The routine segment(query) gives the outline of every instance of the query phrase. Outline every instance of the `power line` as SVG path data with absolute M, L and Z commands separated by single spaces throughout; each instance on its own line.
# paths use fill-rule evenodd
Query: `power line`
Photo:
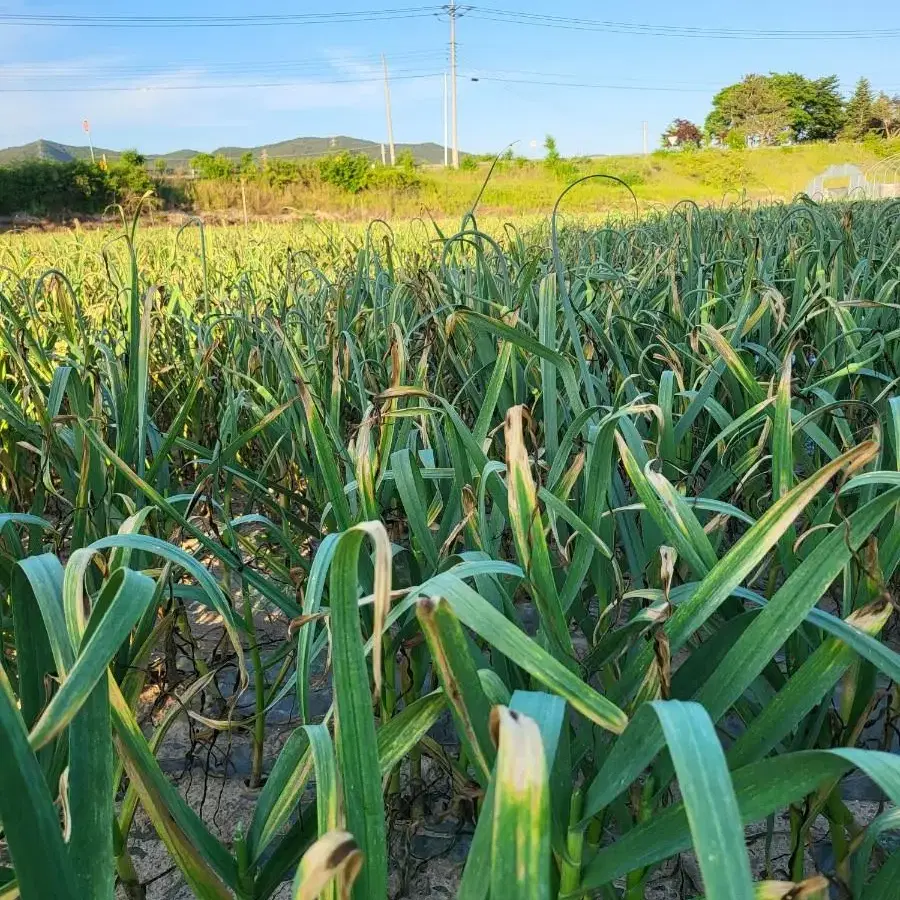
M 334 59 L 297 60 L 293 59 L 226 61 L 178 58 L 177 63 L 180 70 L 198 68 L 206 74 L 221 72 L 225 74 L 264 72 L 310 71 L 330 75 L 336 67 L 371 66 L 373 70 L 380 65 L 380 58 L 376 56 L 341 56 Z M 76 60 L 69 64 L 58 61 L 47 64 L 40 63 L 0 64 L 0 78 L 40 78 L 84 76 L 109 77 L 135 77 L 145 75 L 172 75 L 172 65 L 123 65 L 113 62 L 100 62 Z M 431 49 L 390 54 L 391 60 L 403 63 L 422 62 L 446 62 L 448 52 L 443 49 Z
M 649 36 L 742 40 L 843 40 L 895 38 L 900 36 L 900 28 L 874 29 L 804 29 L 800 30 L 717 28 L 694 26 L 634 23 L 560 16 L 472 6 L 466 8 L 470 16 L 484 21 L 591 32 L 608 32 Z
M 709 94 L 711 89 L 720 89 L 721 82 L 706 84 L 687 82 L 669 82 L 665 85 L 641 83 L 611 83 L 574 81 L 564 74 L 544 73 L 529 71 L 503 70 L 483 70 L 474 68 L 466 72 L 467 77 L 482 82 L 505 84 L 529 85 L 643 92 L 647 91 L 673 93 L 696 93 Z M 887 92 L 893 92 L 896 88 L 887 88 Z
M 287 66 L 277 69 L 216 69 L 212 68 L 171 70 L 158 68 L 144 71 L 124 71 L 108 75 L 87 71 L 79 73 L 52 73 L 40 76 L 16 75 L 9 76 L 0 69 L 0 93 L 26 90 L 51 92 L 55 90 L 98 88 L 122 90 L 150 90 L 176 80 L 194 78 L 199 83 L 206 79 L 209 89 L 219 86 L 226 88 L 238 83 L 237 78 L 242 75 L 245 79 L 257 76 L 259 81 L 267 83 L 276 79 L 292 79 L 291 83 L 301 86 L 312 81 L 331 80 L 345 81 L 364 80 L 375 77 L 376 69 L 352 71 L 295 68 Z M 428 75 L 438 72 L 444 64 L 443 58 L 430 60 L 414 61 L 393 70 L 399 75 Z
M 179 70 L 174 72 L 170 66 L 127 66 L 123 68 L 96 66 L 66 66 L 32 67 L 0 66 L 0 93 L 51 93 L 59 91 L 73 92 L 77 90 L 128 90 L 137 91 L 161 88 L 176 78 L 195 78 L 199 84 L 205 80 L 212 83 L 202 85 L 203 89 L 244 85 L 240 79 L 270 86 L 285 79 L 296 79 L 295 84 L 306 83 L 311 79 L 346 81 L 373 78 L 377 70 L 375 58 L 350 59 L 343 56 L 336 65 L 324 60 L 302 61 L 276 60 L 241 63 L 214 62 L 192 64 L 179 59 Z M 400 63 L 394 70 L 397 77 L 435 75 L 446 63 L 446 53 L 442 51 L 419 52 L 396 55 Z
M 200 16 L 196 15 L 174 16 L 146 16 L 80 15 L 50 14 L 0 14 L 0 25 L 21 25 L 44 27 L 142 28 L 286 26 L 293 26 L 335 23 L 339 24 L 361 22 L 388 21 L 399 19 L 429 17 L 440 14 L 444 8 L 438 6 L 421 6 L 403 8 L 361 11 L 338 11 L 301 14 Z
M 289 77 L 325 79 L 342 74 L 347 77 L 337 80 L 355 80 L 351 73 L 335 72 L 334 68 L 323 69 L 324 61 L 263 60 L 241 63 L 192 61 L 179 59 L 180 71 L 174 74 L 171 67 L 150 66 L 119 68 L 99 64 L 88 67 L 44 66 L 0 67 L 0 78 L 30 82 L 53 81 L 64 77 L 66 88 L 76 89 L 71 84 L 76 77 L 84 90 L 95 80 L 104 79 L 103 89 L 124 89 L 136 91 L 158 87 L 152 84 L 109 85 L 106 79 L 117 77 L 121 79 L 157 76 L 163 78 L 175 75 L 205 77 L 219 74 L 252 76 Z M 665 87 L 617 74 L 615 84 L 573 81 L 574 76 L 566 72 L 485 67 L 471 64 L 459 72 L 461 77 L 483 81 L 580 87 L 595 87 L 628 90 L 660 90 L 705 93 L 722 87 L 722 81 L 682 81 L 667 79 Z M 402 64 L 391 71 L 398 76 L 409 75 L 426 77 L 439 74 L 432 67 L 447 62 L 447 52 L 442 50 L 390 54 L 391 61 L 399 60 Z M 371 74 L 359 78 L 375 80 L 380 57 L 343 58 L 339 62 L 344 67 L 371 66 Z M 216 84 L 204 85 L 204 89 L 238 86 L 225 80 Z M 47 88 L 47 93 L 57 88 Z
M 0 14 L 0 25 L 38 26 L 39 27 L 155 28 L 301 26 L 319 24 L 389 21 L 394 19 L 419 18 L 447 14 L 451 5 L 455 5 L 456 15 L 464 13 L 486 21 L 583 31 L 606 31 L 651 36 L 713 38 L 713 39 L 775 40 L 855 40 L 855 39 L 886 39 L 900 36 L 900 26 L 884 29 L 794 29 L 706 27 L 705 26 L 668 25 L 659 23 L 639 23 L 534 13 L 474 5 L 447 4 L 383 9 L 383 10 L 329 11 L 303 14 L 181 15 L 181 16 L 122 15 Z
M 479 80 L 497 79 L 506 77 L 544 79 L 551 81 L 559 80 L 566 81 L 576 77 L 567 72 L 549 72 L 530 69 L 514 69 L 483 67 L 470 64 L 465 73 L 467 77 L 475 77 Z M 666 78 L 666 84 L 670 86 L 708 91 L 721 89 L 723 81 L 683 81 L 673 80 Z M 640 79 L 626 77 L 617 73 L 616 79 L 636 89 L 649 89 L 653 86 Z
M 582 82 L 528 78 L 513 78 L 488 75 L 478 75 L 476 80 L 497 83 L 597 89 L 635 91 L 639 92 L 650 91 L 673 93 L 708 93 L 710 89 L 656 85 L 646 85 Z
M 298 79 L 291 81 L 272 81 L 240 82 L 218 81 L 214 83 L 172 84 L 95 85 L 89 81 L 73 87 L 70 77 L 65 86 L 29 87 L 0 87 L 0 94 L 59 93 L 79 93 L 179 91 L 199 90 L 203 91 L 287 87 L 301 88 L 327 85 L 376 83 L 384 78 L 373 71 L 371 76 L 328 78 L 328 73 L 298 72 Z M 683 93 L 707 94 L 719 87 L 720 83 L 669 82 L 665 85 L 636 82 L 632 83 L 576 81 L 564 73 L 546 73 L 529 70 L 499 70 L 470 67 L 459 72 L 463 79 L 496 84 L 642 92 Z M 391 80 L 416 80 L 442 77 L 442 72 L 432 68 L 398 68 L 391 72 Z M 260 73 L 289 76 L 291 71 Z M 149 74 L 171 75 L 171 72 L 157 70 Z M 249 72 L 230 74 L 255 74 Z
M 112 63 L 44 64 L 0 65 L 0 79 L 35 82 L 64 78 L 68 87 L 76 77 L 88 81 L 113 78 L 170 77 L 174 74 L 203 76 L 227 75 L 298 76 L 326 78 L 342 74 L 349 77 L 353 73 L 339 70 L 369 66 L 373 77 L 382 63 L 379 56 L 342 57 L 334 62 L 327 60 L 252 60 L 237 62 L 178 58 L 179 72 L 173 73 L 171 66 L 147 65 L 122 67 Z M 503 78 L 545 80 L 549 83 L 569 83 L 574 76 L 567 72 L 485 66 L 470 63 L 460 75 L 487 81 Z M 444 65 L 448 60 L 447 49 L 433 49 L 387 54 L 393 64 L 399 62 L 400 66 L 392 66 L 392 71 L 399 74 L 430 74 L 431 66 Z M 666 78 L 666 86 L 699 91 L 719 90 L 723 84 L 721 80 L 701 80 L 681 81 Z M 638 78 L 632 78 L 616 73 L 617 87 L 639 90 L 652 90 L 656 86 Z M 139 89 L 139 85 L 128 85 L 129 89 Z
M 652 91 L 698 93 L 708 94 L 720 90 L 723 86 L 723 81 L 674 81 L 667 79 L 665 85 L 653 84 L 623 77 L 616 80 L 629 83 L 608 83 L 572 81 L 573 76 L 558 72 L 552 73 L 529 70 L 485 69 L 472 66 L 467 69 L 464 74 L 466 78 L 484 82 L 606 89 L 636 91 Z M 891 94 L 900 89 L 893 87 L 882 87 L 883 92 Z
M 8 94 L 100 93 L 108 92 L 125 93 L 148 93 L 156 91 L 193 90 L 211 91 L 241 88 L 292 87 L 300 91 L 322 85 L 357 84 L 373 83 L 378 80 L 374 72 L 343 76 L 324 72 L 311 72 L 295 73 L 287 72 L 234 73 L 236 77 L 231 80 L 210 76 L 205 72 L 155 73 L 156 77 L 136 79 L 122 79 L 114 82 L 97 78 L 73 79 L 24 80 L 6 83 L 0 87 L 0 95 Z M 401 67 L 392 71 L 392 78 L 399 81 L 420 79 L 439 78 L 442 70 L 436 65 L 426 67 Z
M 65 93 L 141 92 L 176 91 L 249 89 L 262 88 L 287 87 L 297 88 L 344 84 L 378 83 L 382 80 L 381 76 L 309 81 L 300 83 L 296 81 L 239 83 L 220 82 L 215 84 L 153 85 L 81 87 L 70 87 L 0 88 L 0 94 Z M 438 78 L 443 74 L 439 71 L 429 71 L 418 74 L 409 74 L 394 76 L 394 80 L 408 80 Z

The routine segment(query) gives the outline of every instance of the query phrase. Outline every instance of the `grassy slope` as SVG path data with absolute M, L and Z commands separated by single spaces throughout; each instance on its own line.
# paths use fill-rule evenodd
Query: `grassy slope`
M 690 154 L 658 153 L 648 156 L 617 156 L 600 158 L 579 165 L 577 174 L 606 173 L 626 180 L 642 202 L 671 205 L 685 199 L 701 202 L 719 202 L 726 194 L 745 193 L 751 199 L 789 199 L 802 191 L 813 178 L 833 164 L 852 163 L 865 167 L 879 160 L 872 147 L 860 144 L 822 144 L 802 147 L 768 148 L 738 152 L 711 150 Z M 542 211 L 551 208 L 569 178 L 556 178 L 541 165 L 522 168 L 507 164 L 490 182 L 482 200 L 483 208 L 499 211 Z M 486 172 L 486 167 L 478 172 L 456 173 L 437 172 L 431 175 L 431 184 L 422 192 L 425 199 L 433 198 L 439 209 L 459 213 L 476 194 Z M 624 188 L 606 180 L 596 180 L 585 184 L 569 194 L 565 202 L 566 208 L 583 210 L 628 205 L 631 201 Z
M 855 163 L 864 168 L 880 159 L 875 146 L 859 144 L 824 144 L 799 147 L 769 148 L 736 152 L 711 150 L 694 153 L 657 153 L 650 156 L 613 156 L 581 161 L 561 176 L 550 172 L 541 164 L 502 163 L 496 170 L 479 204 L 481 211 L 500 215 L 548 212 L 567 183 L 576 177 L 593 173 L 613 174 L 631 184 L 643 207 L 657 203 L 670 206 L 684 199 L 716 204 L 726 197 L 735 201 L 742 193 L 752 200 L 788 200 L 804 189 L 812 178 L 832 164 Z M 247 201 L 250 212 L 268 215 L 291 211 L 352 219 L 369 219 L 375 216 L 460 215 L 472 204 L 488 171 L 487 163 L 472 171 L 447 171 L 441 168 L 420 169 L 423 185 L 415 192 L 367 191 L 354 196 L 325 185 L 313 188 L 290 186 L 283 191 L 273 191 L 262 185 L 247 185 Z M 565 210 L 585 212 L 628 207 L 632 202 L 626 190 L 610 181 L 596 180 L 579 187 L 566 198 Z M 240 185 L 208 183 L 196 185 L 196 206 L 203 211 L 241 208 Z

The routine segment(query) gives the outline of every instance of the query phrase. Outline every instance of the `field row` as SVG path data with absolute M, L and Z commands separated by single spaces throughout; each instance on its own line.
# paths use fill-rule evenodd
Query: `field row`
M 459 900 L 828 897 L 829 883 L 862 900 L 893 897 L 900 856 L 889 839 L 900 798 L 895 590 L 900 554 L 900 325 L 900 203 L 819 206 L 805 201 L 788 206 L 701 209 L 690 203 L 638 220 L 463 223 L 354 227 L 163 228 L 10 236 L 0 239 L 0 810 L 0 898 L 152 898 L 159 885 L 141 861 L 151 832 L 185 897 L 415 897 L 399 870 L 398 847 L 450 820 L 463 852 L 451 885 Z M 206 778 L 243 779 L 241 812 L 223 826 L 195 785 L 171 778 L 176 746 Z M 246 764 L 214 763 L 224 745 Z M 849 790 L 862 779 L 872 783 L 863 803 Z

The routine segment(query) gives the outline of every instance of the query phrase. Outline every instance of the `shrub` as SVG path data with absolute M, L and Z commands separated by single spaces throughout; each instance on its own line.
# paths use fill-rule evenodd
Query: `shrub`
M 543 162 L 545 168 L 561 181 L 569 182 L 578 177 L 579 169 L 576 161 L 563 159 L 558 150 L 555 138 L 548 134 L 545 139 L 544 147 L 547 152 Z
M 554 169 L 561 159 L 554 136 L 548 134 L 545 139 L 544 146 L 546 151 L 545 162 L 547 168 Z
M 248 151 L 241 156 L 238 166 L 238 172 L 243 177 L 256 177 L 259 173 L 259 168 L 255 160 L 252 152 Z
M 319 173 L 322 181 L 336 186 L 350 193 L 358 193 L 366 187 L 369 181 L 371 168 L 370 160 L 364 155 L 342 151 L 334 155 L 319 160 Z
M 690 154 L 677 154 L 676 167 L 679 172 L 696 179 L 702 184 L 721 190 L 737 190 L 750 186 L 754 181 L 752 174 L 747 165 L 747 151 L 703 151 Z
M 747 144 L 747 137 L 746 133 L 739 129 L 734 129 L 728 133 L 725 139 L 725 145 L 729 148 L 735 150 L 741 150 L 746 148 Z
M 417 166 L 413 153 L 410 149 L 404 149 L 396 158 L 396 167 L 407 172 L 414 172 Z
M 873 152 L 878 158 L 886 158 L 894 155 L 900 153 L 900 138 L 888 140 L 875 136 L 865 138 L 864 142 Z
M 293 160 L 279 159 L 267 159 L 262 172 L 262 177 L 265 183 L 272 187 L 281 188 L 301 181 L 301 172 L 300 165 Z
M 413 169 L 402 167 L 392 167 L 377 165 L 368 172 L 366 186 L 373 188 L 383 188 L 403 191 L 416 189 L 421 186 L 422 180 L 418 173 Z
M 129 149 L 122 152 L 119 158 L 118 162 L 128 168 L 137 168 L 146 166 L 146 157 L 135 149 Z
M 208 180 L 224 180 L 232 177 L 234 173 L 234 166 L 231 160 L 220 154 L 214 155 L 207 153 L 202 153 L 192 158 L 190 165 L 197 177 Z
M 25 213 L 41 216 L 78 212 L 89 213 L 101 211 L 112 199 L 109 175 L 97 166 L 82 160 L 64 163 L 32 160 L 10 167 L 0 168 L 0 214 L 7 215 Z
M 618 174 L 618 177 L 626 184 L 631 187 L 641 185 L 645 183 L 645 179 L 642 173 L 635 171 L 627 171 Z
M 570 182 L 578 178 L 580 172 L 578 166 L 574 161 L 570 160 L 559 159 L 553 165 L 548 167 L 559 181 Z
M 119 160 L 108 166 L 107 180 L 115 201 L 129 207 L 136 203 L 148 191 L 153 189 L 153 184 L 145 167 L 146 158 L 134 150 L 123 152 Z

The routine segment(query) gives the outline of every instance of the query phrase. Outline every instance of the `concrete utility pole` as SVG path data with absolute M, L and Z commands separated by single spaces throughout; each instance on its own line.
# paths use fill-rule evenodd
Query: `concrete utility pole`
M 643 152 L 644 155 L 648 155 L 649 151 L 648 136 L 648 122 L 644 121 L 642 124 Z
M 445 169 L 449 165 L 448 116 L 448 102 L 447 75 L 446 70 L 443 75 L 443 129 L 444 165 Z
M 87 135 L 90 151 L 92 164 L 96 163 L 91 133 L 89 120 L 85 119 L 82 124 L 84 131 Z
M 389 81 L 388 76 L 388 69 L 385 56 L 382 54 L 384 77 L 385 106 L 386 114 L 390 164 L 395 165 L 395 149 L 393 136 L 391 106 Z
M 456 48 L 456 5 L 455 0 L 449 0 L 450 44 L 451 88 L 452 143 L 452 162 L 454 169 L 459 168 L 457 97 L 457 71 Z

